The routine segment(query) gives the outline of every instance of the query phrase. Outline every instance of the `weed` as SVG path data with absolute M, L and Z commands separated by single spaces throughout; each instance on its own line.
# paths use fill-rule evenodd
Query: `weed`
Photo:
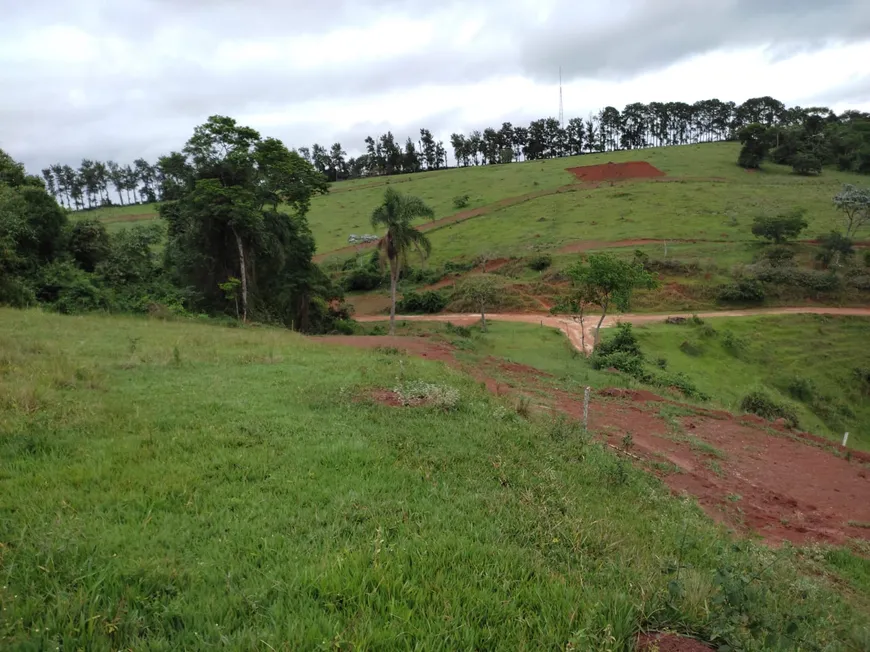
M 396 386 L 393 390 L 401 404 L 405 406 L 428 405 L 446 411 L 451 411 L 458 407 L 460 400 L 460 394 L 458 390 L 452 387 L 416 380 L 402 383 Z
M 704 351 L 703 346 L 698 342 L 694 340 L 684 340 L 680 345 L 680 350 L 687 355 L 695 357 L 703 355 Z
M 793 407 L 785 403 L 774 398 L 770 393 L 763 389 L 759 388 L 750 392 L 743 397 L 740 402 L 740 409 L 746 412 L 755 414 L 769 420 L 773 420 L 781 418 L 785 420 L 790 427 L 798 427 L 798 419 L 797 414 Z
M 530 401 L 529 397 L 525 396 L 522 396 L 518 398 L 516 405 L 516 413 L 520 416 L 525 419 L 529 418 L 531 414 Z

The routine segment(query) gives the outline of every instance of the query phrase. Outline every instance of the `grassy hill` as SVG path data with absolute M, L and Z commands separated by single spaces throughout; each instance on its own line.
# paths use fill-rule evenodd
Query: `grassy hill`
M 831 229 L 837 216 L 829 201 L 843 183 L 866 183 L 866 177 L 830 169 L 818 178 L 796 177 L 789 167 L 766 164 L 762 172 L 748 173 L 735 164 L 740 145 L 733 143 L 705 144 L 626 151 L 503 165 L 462 168 L 388 177 L 367 178 L 333 184 L 329 195 L 315 198 L 308 218 L 321 254 L 346 246 L 348 234 L 368 232 L 370 212 L 378 205 L 387 184 L 424 199 L 435 209 L 436 220 L 460 212 L 453 204 L 454 197 L 469 195 L 468 209 L 481 208 L 508 198 L 559 188 L 577 181 L 567 168 L 611 162 L 647 161 L 679 181 L 605 184 L 598 188 L 547 196 L 443 229 L 433 236 L 435 262 L 462 256 L 473 257 L 490 249 L 500 255 L 513 255 L 539 249 L 552 249 L 577 240 L 610 241 L 631 238 L 685 238 L 750 240 L 747 227 L 756 213 L 802 206 L 808 209 L 811 235 Z M 94 217 L 114 226 L 156 218 L 156 204 L 133 205 L 74 214 Z
M 768 649 L 772 634 L 788 648 L 858 650 L 868 645 L 866 563 L 844 549 L 769 549 L 748 541 L 735 543 L 690 501 L 674 497 L 652 476 L 637 470 L 563 422 L 521 417 L 470 379 L 443 366 L 382 351 L 337 350 L 286 331 L 116 317 L 66 317 L 31 311 L 0 310 L 0 647 L 11 650 L 59 649 L 531 649 L 628 650 L 637 628 L 671 629 L 750 649 Z M 425 393 L 436 401 L 427 407 L 396 408 L 375 399 L 391 388 Z

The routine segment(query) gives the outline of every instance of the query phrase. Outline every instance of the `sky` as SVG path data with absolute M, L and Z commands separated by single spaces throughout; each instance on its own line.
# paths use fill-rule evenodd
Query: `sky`
M 790 105 L 870 109 L 870 4 L 865 0 L 520 0 L 265 0 L 0 0 L 0 146 L 34 173 L 52 162 L 76 164 L 83 158 L 129 162 L 141 156 L 153 162 L 160 155 L 181 149 L 195 127 L 213 114 L 228 115 L 294 147 L 340 142 L 352 156 L 364 150 L 363 138 L 391 131 L 401 141 L 427 127 L 449 147 L 449 134 L 558 115 L 561 67 L 565 117 L 587 117 L 608 104 L 620 108 L 631 102 L 720 100 L 741 102 L 748 98 L 768 94 Z

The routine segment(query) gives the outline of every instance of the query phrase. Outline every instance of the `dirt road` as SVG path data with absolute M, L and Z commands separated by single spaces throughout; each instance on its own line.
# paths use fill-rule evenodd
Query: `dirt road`
M 791 307 L 733 310 L 690 313 L 679 313 L 639 314 L 629 313 L 607 316 L 602 323 L 602 328 L 612 327 L 619 322 L 629 322 L 633 324 L 642 324 L 662 321 L 669 317 L 690 317 L 694 314 L 703 319 L 722 317 L 737 317 L 792 314 L 824 314 L 837 315 L 870 316 L 870 308 Z M 601 315 L 586 315 L 582 330 L 579 322 L 567 317 L 539 314 L 494 313 L 486 316 L 488 320 L 538 324 L 562 330 L 576 349 L 580 351 L 592 352 L 595 330 Z M 396 316 L 401 321 L 424 321 L 451 322 L 458 325 L 468 325 L 480 320 L 480 313 L 454 313 L 450 314 Z M 359 322 L 385 321 L 389 317 L 380 315 L 356 317 Z

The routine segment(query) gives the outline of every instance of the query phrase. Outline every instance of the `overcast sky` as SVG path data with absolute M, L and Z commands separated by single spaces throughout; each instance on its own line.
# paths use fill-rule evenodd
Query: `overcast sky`
M 451 132 L 558 115 L 558 73 L 562 66 L 566 118 L 636 101 L 740 100 L 768 94 L 790 104 L 870 109 L 870 0 L 424 0 L 85 0 L 0 0 L 0 146 L 34 172 L 52 162 L 77 164 L 83 157 L 124 162 L 143 156 L 149 160 L 183 146 L 195 126 L 213 114 L 230 115 L 291 147 L 340 141 L 351 154 L 361 151 L 364 137 L 391 130 L 401 140 L 426 126 L 447 143 Z

